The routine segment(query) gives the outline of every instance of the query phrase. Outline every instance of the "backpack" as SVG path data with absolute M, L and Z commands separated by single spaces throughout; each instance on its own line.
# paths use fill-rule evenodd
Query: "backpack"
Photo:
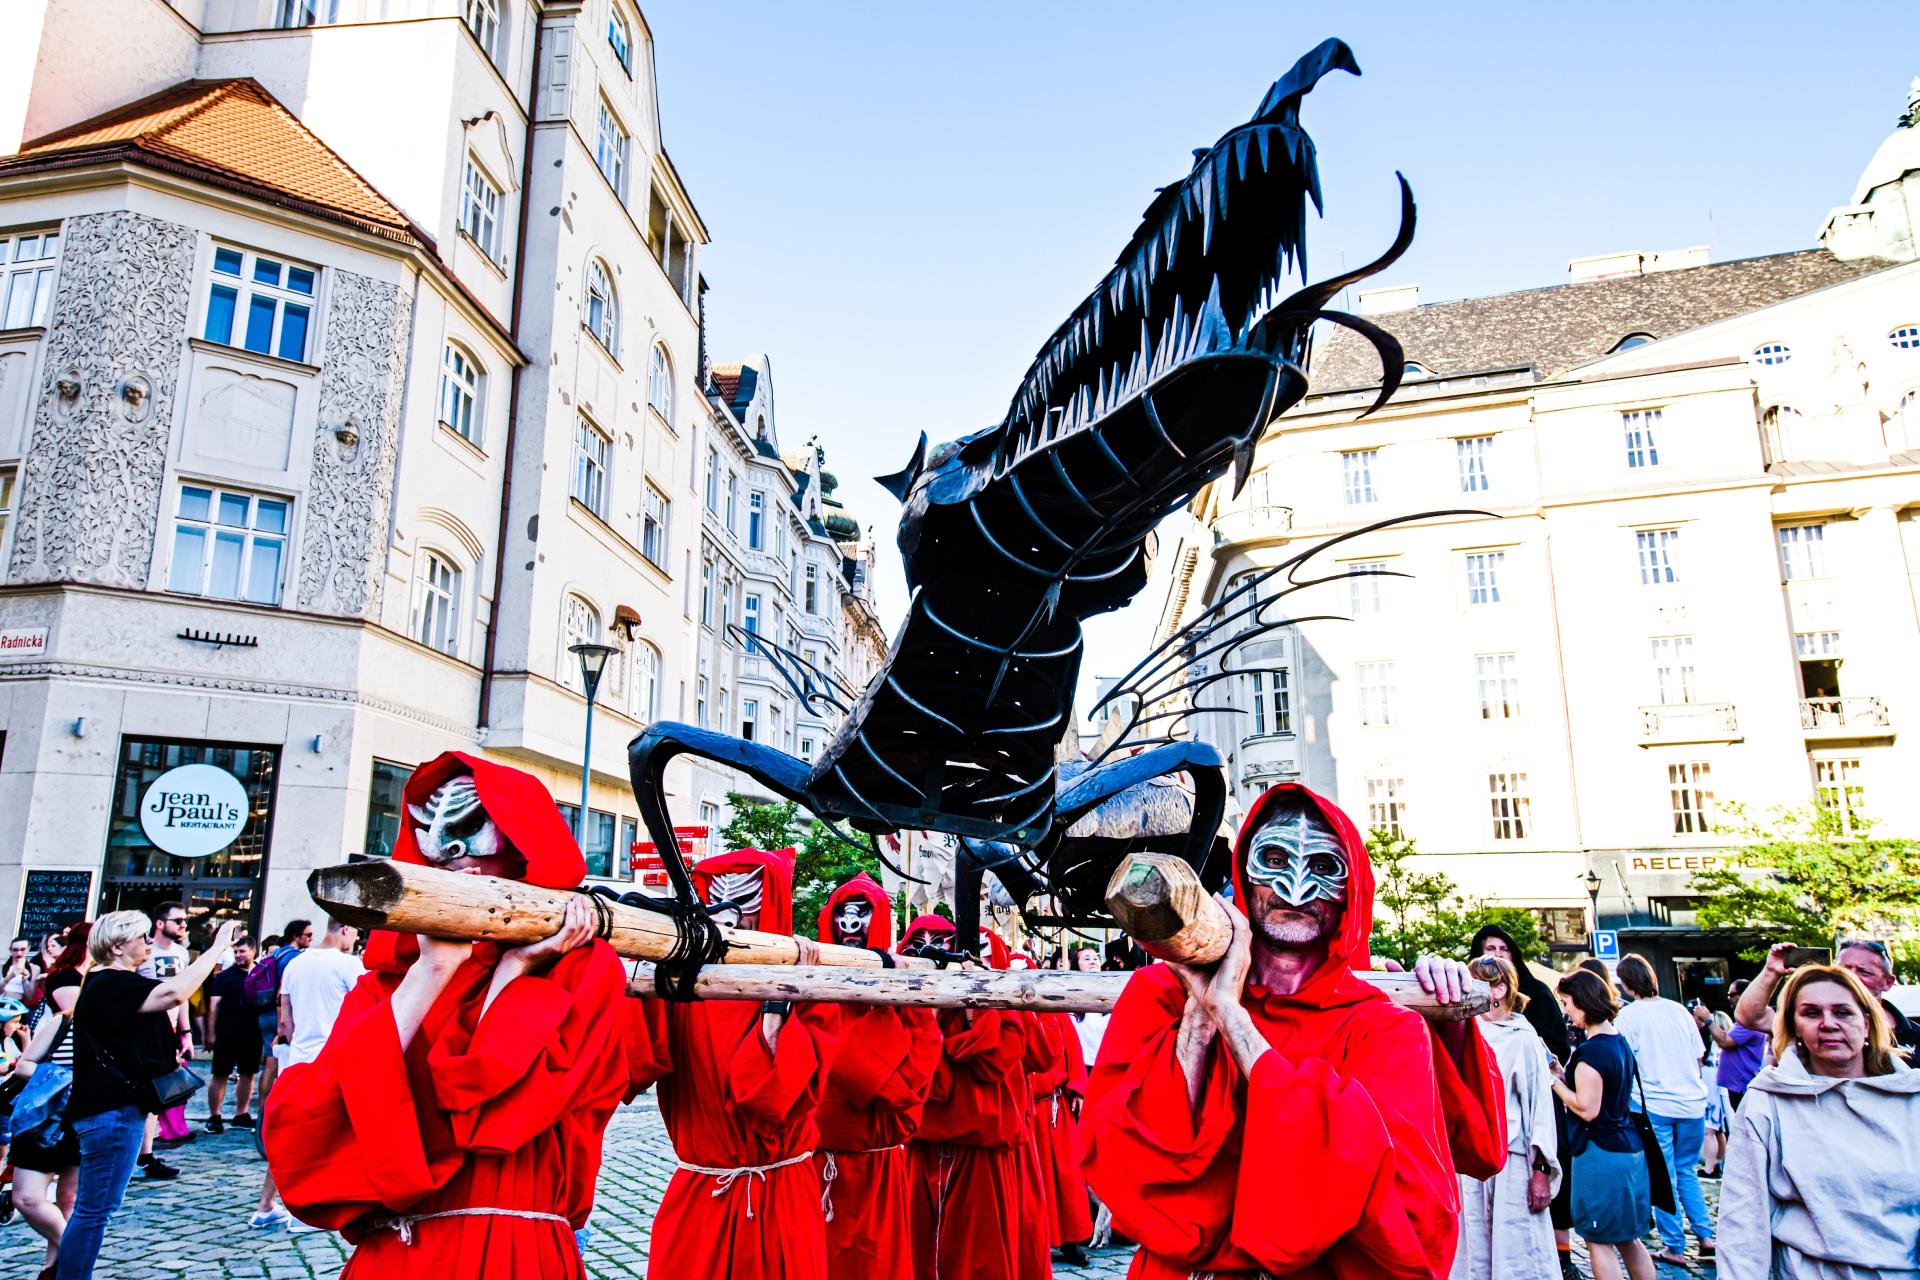
M 280 984 L 289 952 L 298 955 L 298 948 L 282 947 L 278 952 L 257 962 L 247 975 L 242 989 L 249 1004 L 260 1011 L 272 1010 L 277 1006 Z

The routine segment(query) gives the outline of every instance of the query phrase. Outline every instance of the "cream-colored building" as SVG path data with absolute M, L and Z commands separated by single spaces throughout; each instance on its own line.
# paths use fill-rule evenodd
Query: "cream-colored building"
M 265 930 L 311 910 L 303 884 L 310 868 L 387 848 L 399 828 L 399 792 L 412 765 L 448 748 L 482 752 L 538 774 L 576 819 L 586 706 L 574 642 L 617 647 L 599 691 L 585 843 L 593 876 L 626 881 L 637 828 L 624 747 L 649 720 L 696 718 L 702 631 L 697 613 L 709 450 L 759 466 L 707 393 L 699 257 L 707 233 L 662 144 L 649 29 L 631 0 L 20 0 L 0 49 L 0 923 L 40 925 L 56 916 L 184 897 L 195 910 L 245 911 Z M 154 807 L 163 776 L 184 765 L 195 772 L 185 818 Z M 691 767 L 676 761 L 667 778 L 678 821 L 695 821 Z M 231 839 L 209 857 L 158 826 L 176 819 Z
M 1162 637 L 1259 571 L 1386 518 L 1468 508 L 1350 537 L 1313 555 L 1292 578 L 1332 577 L 1279 600 L 1284 574 L 1259 587 L 1267 617 L 1339 615 L 1283 628 L 1235 650 L 1227 695 L 1238 714 L 1196 714 L 1192 726 L 1228 759 L 1237 808 L 1278 780 L 1296 780 L 1333 797 L 1364 826 L 1401 831 L 1469 897 L 1538 909 L 1553 941 L 1582 949 L 1596 895 L 1600 927 L 1623 930 L 1623 944 L 1679 963 L 1677 979 L 1696 995 L 1724 979 L 1741 940 L 1694 931 L 1690 875 L 1724 856 L 1712 824 L 1730 800 L 1758 807 L 1823 800 L 1920 836 L 1920 800 L 1906 781 L 1920 769 L 1920 595 L 1920 273 L 1900 194 L 1920 178 L 1919 129 L 1903 128 L 1881 152 L 1855 206 L 1836 214 L 1819 249 L 1713 264 L 1702 249 L 1577 260 L 1565 285 L 1425 306 L 1406 284 L 1361 294 L 1359 309 L 1405 345 L 1407 381 L 1385 409 L 1361 419 L 1380 382 L 1373 349 L 1342 331 L 1314 352 L 1311 396 L 1269 428 L 1243 493 L 1218 483 L 1202 493 L 1163 567 Z

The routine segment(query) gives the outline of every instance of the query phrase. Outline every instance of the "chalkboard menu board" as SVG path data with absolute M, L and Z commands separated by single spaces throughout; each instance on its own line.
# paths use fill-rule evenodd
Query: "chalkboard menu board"
M 19 926 L 15 934 L 31 939 L 36 946 L 46 934 L 88 917 L 94 871 L 87 869 L 28 869 L 25 874 Z

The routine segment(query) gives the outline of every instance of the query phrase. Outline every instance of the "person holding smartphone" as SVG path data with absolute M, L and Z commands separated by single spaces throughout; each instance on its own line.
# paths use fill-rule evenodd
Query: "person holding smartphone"
M 1910 1055 L 1920 1050 L 1920 1026 L 1884 998 L 1896 981 L 1887 944 L 1880 940 L 1856 938 L 1842 940 L 1837 951 L 1836 964 L 1852 973 L 1880 1005 L 1889 1025 L 1894 1045 Z M 1775 1018 L 1772 1000 L 1775 990 L 1788 973 L 1804 964 L 1827 963 L 1829 952 L 1784 941 L 1771 946 L 1764 967 L 1742 993 L 1734 1011 L 1734 1019 L 1740 1026 L 1769 1035 L 1773 1031 Z

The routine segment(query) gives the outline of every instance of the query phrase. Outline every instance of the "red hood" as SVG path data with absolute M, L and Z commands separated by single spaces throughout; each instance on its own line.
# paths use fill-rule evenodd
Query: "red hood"
M 475 756 L 448 751 L 415 769 L 403 790 L 403 823 L 389 856 L 394 862 L 428 865 L 418 848 L 416 832 L 424 828 L 412 817 L 411 806 L 423 805 L 435 789 L 453 777 L 470 773 L 483 806 L 511 847 L 527 864 L 517 879 L 547 888 L 572 888 L 582 883 L 587 867 L 574 839 L 545 785 L 528 773 Z M 403 969 L 419 954 L 414 935 L 377 930 L 370 932 L 363 959 L 367 967 L 394 973 Z
M 891 901 L 883 887 L 864 871 L 833 891 L 819 915 L 817 935 L 819 942 L 830 943 L 835 941 L 832 918 L 839 905 L 855 896 L 863 898 L 873 907 L 865 945 L 871 948 L 892 949 L 892 926 Z
M 1283 798 L 1297 794 L 1314 806 L 1336 833 L 1347 856 L 1349 869 L 1346 902 L 1340 934 L 1329 945 L 1327 963 L 1288 1002 L 1323 1007 L 1345 1005 L 1369 998 L 1383 998 L 1377 990 L 1352 975 L 1352 969 L 1370 967 L 1370 938 L 1373 918 L 1374 878 L 1364 839 L 1347 815 L 1325 798 L 1296 783 L 1281 783 L 1264 792 L 1251 807 L 1233 845 L 1232 880 L 1235 900 L 1244 910 L 1249 900 L 1243 875 L 1247 847 L 1253 833 Z
M 954 923 L 944 917 L 932 914 L 925 914 L 912 919 L 901 939 L 902 944 L 915 933 L 924 931 L 938 936 L 947 948 L 952 949 L 956 931 Z
M 1007 942 L 993 930 L 986 930 L 988 944 L 986 960 L 990 968 L 997 970 L 1005 970 L 1010 967 L 1013 951 Z
M 717 874 L 757 870 L 763 871 L 762 902 L 757 931 L 788 935 L 793 932 L 793 875 L 797 854 L 794 848 L 772 851 L 744 849 L 703 858 L 690 869 L 695 890 L 705 899 L 712 877 Z

